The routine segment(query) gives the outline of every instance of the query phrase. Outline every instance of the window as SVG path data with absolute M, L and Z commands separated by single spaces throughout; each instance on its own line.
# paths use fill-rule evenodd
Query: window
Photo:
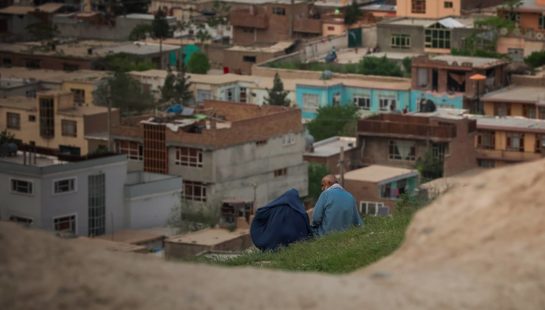
M 12 129 L 20 129 L 20 114 L 16 113 L 7 112 L 7 128 Z
M 492 160 L 479 159 L 478 162 L 478 166 L 484 168 L 494 168 L 495 166 L 495 162 L 496 161 Z
M 380 189 L 381 193 L 381 198 L 388 199 L 398 199 L 400 195 L 400 188 L 397 186 L 392 186 L 396 183 L 386 183 L 388 184 L 381 185 Z M 406 185 L 403 185 L 403 191 L 405 190 L 404 187 Z
M 13 192 L 27 194 L 32 194 L 33 192 L 33 186 L 32 182 L 24 180 L 16 179 L 11 179 L 11 191 Z
M 513 22 L 518 23 L 520 20 L 520 14 L 516 12 L 507 12 L 507 19 Z
M 67 193 L 76 191 L 76 178 L 68 178 L 70 179 L 66 179 L 54 181 L 54 194 L 56 194 Z
M 432 154 L 434 158 L 438 160 L 443 161 L 445 155 L 448 155 L 448 144 L 446 143 L 433 143 L 432 146 Z
M 425 48 L 431 48 L 450 49 L 450 41 L 451 31 L 447 28 L 438 23 L 436 23 L 425 30 Z
M 536 108 L 536 106 L 534 105 L 523 105 L 523 115 L 527 118 L 535 119 L 537 115 Z
M 75 235 L 76 233 L 76 215 L 71 215 L 73 216 L 69 216 L 57 218 L 54 219 L 54 230 L 58 232 L 66 232 L 71 233 Z
M 25 96 L 29 98 L 35 98 L 36 96 L 36 89 L 32 89 L 30 90 L 26 90 L 25 92 Z
M 524 152 L 524 134 L 516 133 L 507 133 L 506 142 L 506 149 L 509 151 L 513 151 Z
M 35 122 L 36 120 L 36 116 L 34 115 L 28 115 L 28 121 L 31 122 Z
M 416 157 L 416 150 L 414 141 L 402 140 L 390 140 L 389 145 L 389 159 L 396 160 L 400 160 L 415 161 Z
M 444 4 L 444 8 L 453 8 L 453 2 L 451 1 L 445 1 Z
M 243 56 L 243 61 L 245 62 L 256 63 L 256 56 Z
M 10 58 L 3 58 L 3 66 L 10 67 L 12 64 L 12 59 Z
M 280 169 L 274 170 L 274 177 L 286 176 L 287 174 L 287 168 L 284 168 Z
M 507 103 L 500 103 L 494 105 L 494 114 L 497 116 L 506 116 L 511 115 L 511 105 Z
M 45 138 L 50 138 L 54 137 L 54 103 L 53 98 L 40 98 L 39 105 L 40 127 L 40 135 Z
M 130 141 L 116 141 L 116 147 L 117 153 L 123 154 L 127 154 L 128 158 L 132 160 L 143 160 L 143 146 L 141 143 Z
M 426 0 L 412 0 L 411 3 L 411 12 L 414 14 L 425 14 L 426 12 Z
M 254 33 L 254 28 L 248 27 L 241 27 L 242 32 L 247 33 Z
M 36 69 L 40 68 L 40 61 L 35 59 L 29 59 L 25 60 L 25 65 L 27 68 Z
M 545 119 L 545 107 L 538 107 L 538 118 L 541 119 Z
M 303 102 L 303 111 L 306 112 L 317 112 L 317 110 L 319 106 L 319 96 L 314 94 L 303 94 L 302 98 Z
M 15 216 L 10 216 L 9 219 L 9 221 L 16 222 L 14 223 L 22 224 L 22 225 L 27 227 L 31 225 L 33 221 L 32 219 L 23 217 Z
M 410 35 L 404 34 L 392 34 L 391 41 L 391 47 L 396 48 L 410 48 L 411 46 L 411 42 Z
M 204 184 L 200 182 L 186 181 L 183 182 L 184 188 L 183 197 L 188 200 L 199 201 L 205 202 L 206 200 L 206 188 Z
M 268 141 L 266 140 L 258 140 L 260 141 L 256 141 L 256 146 L 262 146 L 266 145 Z
M 539 18 L 539 29 L 545 29 L 545 16 L 543 15 L 542 14 Z
M 61 132 L 62 136 L 76 137 L 77 135 L 77 123 L 76 121 L 68 120 L 61 120 L 61 124 L 62 128 Z
M 354 96 L 353 99 L 354 104 L 359 108 L 363 110 L 370 110 L 370 98 L 367 96 Z
M 74 104 L 81 106 L 85 101 L 85 90 L 81 89 L 71 89 L 71 91 L 73 94 Z
M 203 159 L 202 150 L 194 148 L 184 147 L 176 147 L 176 155 L 175 164 L 177 165 L 195 167 L 203 167 Z
M 289 134 L 284 136 L 283 139 L 283 144 L 284 146 L 291 145 L 295 143 L 295 135 L 291 133 Z
M 396 103 L 396 99 L 394 97 L 384 96 L 380 96 L 379 99 L 379 107 L 380 111 L 384 111 L 395 110 Z
M 96 236 L 105 234 L 105 174 L 98 174 L 88 176 L 88 198 L 89 226 L 88 232 L 89 236 Z
M 230 88 L 226 90 L 226 100 L 229 101 L 233 101 L 234 98 L 233 93 L 233 88 Z
M 276 15 L 280 15 L 282 16 L 286 15 L 286 13 L 285 8 L 279 7 L 273 7 L 272 9 L 272 13 Z
M 360 210 L 359 210 L 362 215 L 376 216 L 381 215 L 388 215 L 390 210 L 386 207 L 384 207 L 384 203 L 380 202 L 362 201 L 360 203 Z
M 63 70 L 66 71 L 70 72 L 79 70 L 79 66 L 74 64 L 63 63 Z
M 247 102 L 247 88 L 243 87 L 242 86 L 239 90 L 239 101 L 245 103 Z
M 211 99 L 211 91 L 209 90 L 199 90 L 201 89 L 197 90 L 196 101 L 199 103 L 203 102 L 203 101 Z
M 479 133 L 477 137 L 478 141 L 477 143 L 479 148 L 486 149 L 495 149 L 495 132 L 488 131 L 484 131 Z
M 328 26 L 327 29 L 329 31 L 334 31 L 335 29 L 335 27 L 333 26 Z

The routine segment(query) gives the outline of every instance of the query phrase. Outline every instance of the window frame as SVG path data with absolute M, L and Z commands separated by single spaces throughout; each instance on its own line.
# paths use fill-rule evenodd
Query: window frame
M 390 46 L 393 48 L 407 49 L 411 48 L 411 36 L 408 34 L 392 34 L 391 37 L 391 42 Z
M 279 16 L 286 16 L 286 8 L 282 7 L 275 7 L 273 6 L 271 10 L 272 12 L 272 14 Z
M 78 233 L 77 216 L 78 218 L 77 213 L 74 213 L 65 215 L 57 216 L 56 216 L 52 218 L 53 227 L 53 231 L 57 232 L 63 232 L 66 230 L 58 230 L 56 220 L 60 220 L 65 218 L 69 218 L 69 219 L 73 217 L 73 231 L 70 232 L 77 236 Z
M 356 95 L 354 96 L 353 97 L 353 102 L 357 108 L 358 107 L 361 110 L 365 110 L 367 111 L 371 109 L 371 97 L 367 95 Z M 363 101 L 364 105 L 360 105 L 360 101 Z
M 175 147 L 175 156 L 174 161 L 175 165 L 187 167 L 191 167 L 202 168 L 203 166 L 203 150 L 198 148 L 188 147 Z M 186 152 L 182 154 L 183 150 Z M 192 154 L 193 151 L 196 154 Z
M 139 142 L 126 140 L 117 140 L 115 144 L 115 148 L 117 153 L 119 154 L 123 154 L 127 155 L 127 158 L 131 160 L 143 161 L 144 157 L 143 146 L 143 144 Z M 126 144 L 127 146 L 124 145 Z
M 202 202 L 206 202 L 207 200 L 207 190 L 206 185 L 205 183 L 185 180 L 183 182 L 183 188 L 182 195 L 183 199 L 188 200 Z M 200 187 L 200 194 L 196 195 L 195 190 Z M 188 187 L 192 189 L 191 191 L 191 195 L 188 195 Z
M 406 158 L 402 158 L 395 140 L 389 140 L 388 147 L 389 150 L 388 155 L 389 160 L 404 161 L 409 161 L 413 162 L 416 161 L 416 143 L 413 141 L 408 141 L 413 143 L 412 144 L 409 154 Z
M 525 151 L 524 144 L 524 133 L 511 132 L 507 132 L 506 135 L 506 150 L 509 151 L 519 152 L 523 152 Z M 518 147 L 512 146 L 513 140 L 514 137 L 517 136 L 519 143 Z
M 308 112 L 317 113 L 317 111 L 320 106 L 320 95 L 316 94 L 307 93 L 303 93 L 302 96 L 303 110 L 304 112 Z M 312 99 L 313 102 L 309 102 L 309 99 Z M 311 105 L 308 104 L 310 103 Z
M 451 49 L 451 30 L 437 23 L 425 29 L 425 48 L 436 49 Z
M 56 179 L 52 180 L 52 195 L 56 195 L 54 196 L 60 195 L 69 194 L 77 192 L 77 177 L 73 176 L 75 177 L 68 177 Z M 58 191 L 58 183 L 63 182 L 65 181 L 72 181 L 72 182 L 68 184 L 68 189 L 63 191 Z
M 426 0 L 411 0 L 411 13 L 414 14 L 426 14 Z
M 61 119 L 61 135 L 64 137 L 77 137 L 77 131 L 78 133 L 77 126 L 77 121 L 73 120 L 63 119 Z M 73 127 L 73 133 L 68 130 L 72 125 Z
M 453 7 L 453 2 L 451 1 L 444 1 L 443 6 L 446 9 L 452 9 Z
M 10 112 L 6 112 L 6 125 L 7 129 L 11 129 L 20 130 L 21 128 L 21 117 L 20 113 Z M 12 121 L 15 120 L 15 122 Z
M 10 178 L 10 193 L 16 194 L 29 196 L 33 196 L 34 194 L 34 182 L 31 180 L 23 178 Z M 14 188 L 14 182 L 25 182 L 29 184 L 30 191 L 29 192 L 25 192 L 19 191 Z

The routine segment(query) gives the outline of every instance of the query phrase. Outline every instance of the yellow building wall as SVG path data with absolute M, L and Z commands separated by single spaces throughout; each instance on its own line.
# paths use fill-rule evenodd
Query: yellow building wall
M 84 90 L 85 94 L 84 95 L 84 104 L 93 105 L 94 105 L 93 94 L 93 92 L 96 88 L 97 87 L 93 84 L 88 83 L 84 82 L 64 82 L 62 86 L 62 90 L 66 91 L 70 91 L 73 89 L 79 89 Z
M 38 124 L 38 117 L 37 112 L 33 111 L 11 108 L 0 108 L 1 113 L 0 118 L 0 130 L 6 129 L 10 133 L 14 134 L 15 138 L 20 140 L 24 143 L 30 143 L 30 141 L 34 141 L 38 143 L 36 135 L 39 129 Z M 20 115 L 20 129 L 7 129 L 7 117 L 6 116 L 8 112 L 11 113 L 16 113 Z M 35 122 L 29 122 L 28 119 L 29 115 L 33 115 L 37 118 Z
M 495 150 L 505 150 L 506 148 L 506 132 L 496 131 L 495 136 Z
M 461 10 L 461 0 L 426 0 L 426 14 L 416 14 L 412 13 L 412 0 L 397 0 L 397 16 L 404 17 L 424 18 L 435 19 L 450 16 L 460 16 Z M 445 8 L 444 5 L 445 2 L 452 2 L 453 6 L 452 8 Z
M 494 105 L 496 105 L 492 102 L 485 102 L 484 105 L 484 115 L 487 116 L 494 116 Z
M 524 136 L 524 151 L 527 153 L 534 153 L 535 151 L 535 149 L 536 137 L 534 133 L 525 133 Z

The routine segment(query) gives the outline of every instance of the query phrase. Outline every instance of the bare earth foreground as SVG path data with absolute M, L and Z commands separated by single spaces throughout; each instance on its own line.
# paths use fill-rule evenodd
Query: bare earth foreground
M 246 268 L 234 269 L 166 262 L 141 255 L 112 253 L 82 242 L 60 240 L 41 232 L 25 230 L 11 224 L 0 224 L 0 309 L 85 309 L 98 308 L 121 309 L 394 309 L 545 309 L 545 161 L 486 172 L 454 186 L 445 195 L 417 214 L 407 233 L 407 240 L 397 252 L 370 267 L 344 276 L 279 272 Z

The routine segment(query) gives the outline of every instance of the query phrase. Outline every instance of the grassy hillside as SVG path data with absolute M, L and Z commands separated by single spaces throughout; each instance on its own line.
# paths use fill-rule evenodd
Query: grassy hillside
M 224 261 L 203 258 L 199 260 L 208 263 L 230 266 L 249 266 L 296 271 L 314 271 L 330 273 L 342 273 L 349 272 L 368 265 L 391 253 L 399 247 L 403 240 L 406 229 L 413 215 L 421 204 L 413 200 L 409 201 L 405 200 L 402 207 L 390 217 L 366 217 L 364 226 L 347 231 L 333 234 L 320 238 L 293 244 L 273 252 L 262 252 L 258 250 L 251 250 L 238 257 Z

